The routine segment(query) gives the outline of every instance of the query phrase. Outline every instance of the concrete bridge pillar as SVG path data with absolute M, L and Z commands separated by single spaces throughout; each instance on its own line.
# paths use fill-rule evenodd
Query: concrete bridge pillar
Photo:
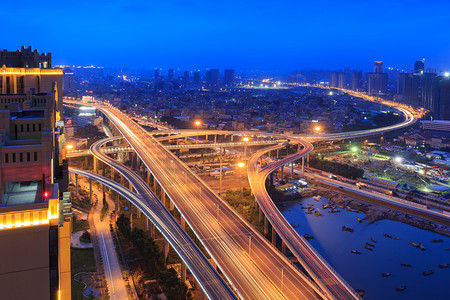
M 130 226 L 131 230 L 133 227 L 133 218 L 132 207 L 134 206 L 132 206 L 131 202 L 127 203 L 129 204 L 129 214 Z
M 269 230 L 269 224 L 267 218 L 267 217 L 264 216 L 264 235 L 267 235 Z
M 231 142 L 233 142 L 234 136 L 232 133 L 231 138 Z
M 117 219 L 119 211 L 119 196 L 118 192 L 116 197 L 115 204 L 116 219 Z
M 294 162 L 291 162 L 291 174 L 293 180 L 294 178 Z
M 276 152 L 276 158 L 279 158 L 279 149 L 277 149 Z
M 181 265 L 181 281 L 184 283 L 186 280 L 186 275 L 187 271 L 186 270 L 186 266 L 184 262 L 182 260 Z
M 205 138 L 208 142 L 208 135 L 205 135 Z
M 287 255 L 287 247 L 285 242 L 284 241 L 283 239 L 282 241 L 282 253 L 285 255 Z
M 99 166 L 99 162 L 98 158 L 94 156 L 93 159 L 93 172 L 97 174 L 98 174 Z
M 142 217 L 142 213 L 138 208 L 137 210 L 137 218 L 141 218 Z
M 184 231 L 186 226 L 185 218 L 184 220 L 183 216 L 180 215 L 180 224 L 183 229 Z
M 272 227 L 272 233 L 271 231 L 272 239 L 272 243 L 276 248 L 277 242 L 276 244 L 277 238 L 277 234 L 273 226 Z
M 262 210 L 258 204 L 259 218 L 259 222 L 263 222 L 264 220 L 264 215 Z
M 167 240 L 165 238 L 164 241 L 164 260 L 165 264 L 167 264 L 167 260 L 169 252 L 169 244 Z
M 172 200 L 171 199 L 167 199 L 169 200 L 169 210 L 172 211 L 174 210 L 174 204 Z
M 217 135 L 214 135 L 214 142 L 216 145 L 217 141 Z
M 170 206 L 170 199 L 169 198 L 169 202 L 167 205 L 166 202 L 166 195 L 164 191 L 164 190 L 161 189 L 161 201 L 163 205 L 167 208 Z
M 284 166 L 281 166 L 281 181 L 284 181 Z
M 305 163 L 305 159 L 303 156 L 302 158 L 302 172 L 304 172 Z
M 308 153 L 307 158 L 307 167 L 309 168 L 310 155 Z

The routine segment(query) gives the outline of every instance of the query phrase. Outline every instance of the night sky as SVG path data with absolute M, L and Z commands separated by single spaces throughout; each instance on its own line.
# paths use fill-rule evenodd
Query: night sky
M 55 1 L 23 0 L 21 1 L 2 1 L 0 12 L 0 49 L 17 50 L 23 45 L 30 45 L 42 52 L 52 52 L 54 64 L 93 65 L 109 67 L 194 69 L 209 68 L 232 68 L 239 70 L 289 71 L 295 69 L 342 69 L 346 67 L 368 71 L 372 69 L 374 60 L 383 60 L 386 66 L 411 70 L 415 60 L 426 57 L 426 68 L 436 68 L 442 70 L 450 68 L 450 0 L 385 0 L 287 1 L 219 0 L 199 1 L 141 0 L 135 1 L 101 0 Z

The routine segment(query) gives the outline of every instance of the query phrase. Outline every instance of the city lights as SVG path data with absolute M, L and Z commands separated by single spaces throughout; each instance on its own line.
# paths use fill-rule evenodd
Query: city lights
M 395 162 L 400 163 L 403 161 L 403 158 L 398 156 L 394 158 Z

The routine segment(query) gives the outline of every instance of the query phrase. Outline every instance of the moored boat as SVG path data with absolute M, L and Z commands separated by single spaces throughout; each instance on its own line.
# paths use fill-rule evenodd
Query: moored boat
M 396 291 L 402 291 L 406 289 L 406 286 L 404 285 L 402 286 L 400 286 L 396 288 Z
M 422 271 L 423 276 L 427 276 L 432 274 L 435 272 L 432 270 L 428 270 L 423 272 Z

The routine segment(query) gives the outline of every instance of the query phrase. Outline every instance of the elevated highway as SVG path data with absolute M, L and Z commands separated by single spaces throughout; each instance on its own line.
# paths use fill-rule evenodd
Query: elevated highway
M 133 172 L 124 166 L 116 163 L 115 161 L 104 155 L 97 152 L 99 159 L 104 159 L 105 163 L 118 167 L 118 171 L 126 175 L 136 190 L 142 192 L 138 195 L 127 188 L 110 179 L 85 170 L 69 167 L 69 172 L 83 176 L 96 181 L 110 188 L 118 193 L 138 208 L 156 227 L 170 244 L 187 266 L 209 299 L 238 299 L 211 265 L 206 258 L 170 213 L 161 203 L 157 197 L 150 191 L 142 190 L 146 185 L 138 175 L 133 176 Z
M 102 105 L 95 105 L 117 128 L 132 147 L 184 218 L 241 298 L 248 299 L 316 299 L 325 297 L 320 288 L 294 266 L 258 232 L 217 195 L 180 160 L 144 130 L 117 109 Z

